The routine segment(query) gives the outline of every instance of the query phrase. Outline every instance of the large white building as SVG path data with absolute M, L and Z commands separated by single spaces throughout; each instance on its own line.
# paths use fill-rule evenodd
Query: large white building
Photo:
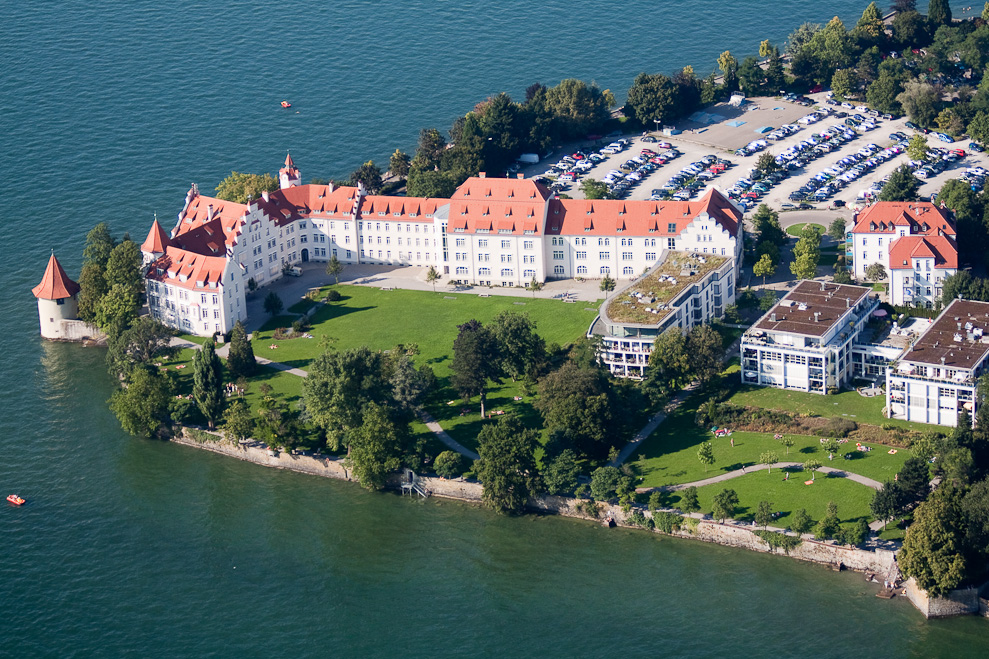
M 974 415 L 977 402 L 976 391 L 978 379 L 985 371 L 989 354 L 989 303 L 957 299 L 951 302 L 927 330 L 899 360 L 887 368 L 887 409 L 890 417 L 912 421 L 956 427 L 959 413 L 964 406 Z
M 601 336 L 602 344 L 599 357 L 615 376 L 643 379 L 655 339 L 669 329 L 684 332 L 723 316 L 725 307 L 735 302 L 735 266 L 732 257 L 683 251 L 663 250 L 659 263 L 643 276 L 620 289 L 603 303 L 599 315 L 588 330 L 588 337 Z
M 939 302 L 944 279 L 958 271 L 958 254 L 954 218 L 951 212 L 927 202 L 878 202 L 855 216 L 852 233 L 854 277 L 859 280 L 865 280 L 865 270 L 872 263 L 881 263 L 886 269 L 890 284 L 890 303 L 899 306 L 918 306 L 931 309 Z
M 283 266 L 308 261 L 327 261 L 334 256 L 344 264 L 381 264 L 434 267 L 453 281 L 472 284 L 523 287 L 534 278 L 540 282 L 579 276 L 629 279 L 654 266 L 666 249 L 730 257 L 737 271 L 743 245 L 742 211 L 713 188 L 699 201 L 680 202 L 563 200 L 532 180 L 486 178 L 483 174 L 465 181 L 450 200 L 367 195 L 362 188 L 299 184 L 301 176 L 290 156 L 279 173 L 280 189 L 241 204 L 204 196 L 193 186 L 172 230 L 166 232 L 156 220 L 142 246 L 146 270 L 148 304 L 152 314 L 170 326 L 198 335 L 228 332 L 237 320 L 246 318 L 246 295 L 250 282 L 261 287 L 282 276 Z
M 823 394 L 836 390 L 849 381 L 854 373 L 852 354 L 855 342 L 879 302 L 868 287 L 845 285 L 817 281 L 805 280 L 800 282 L 744 334 L 741 341 L 741 375 L 743 383 Z

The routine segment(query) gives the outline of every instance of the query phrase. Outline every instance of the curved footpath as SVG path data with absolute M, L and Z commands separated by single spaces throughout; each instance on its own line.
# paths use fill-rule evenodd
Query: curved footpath
M 761 471 L 759 467 L 747 469 L 743 468 L 698 481 L 687 483 L 649 488 L 637 488 L 636 492 L 650 492 L 654 491 L 669 492 L 681 490 L 692 486 L 701 487 Z M 846 478 L 877 490 L 881 489 L 882 483 L 864 476 L 843 470 L 822 466 L 817 470 L 825 474 L 830 474 L 840 478 Z M 803 466 L 798 462 L 779 462 L 772 466 L 781 469 Z

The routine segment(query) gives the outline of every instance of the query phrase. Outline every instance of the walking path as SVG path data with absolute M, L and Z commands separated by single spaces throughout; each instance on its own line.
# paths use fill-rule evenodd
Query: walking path
M 638 488 L 636 492 L 649 492 L 654 491 L 669 492 L 678 491 L 692 486 L 699 487 L 721 482 L 761 471 L 761 466 L 754 466 L 747 469 L 744 467 L 740 469 L 723 473 L 713 477 L 693 482 L 652 488 Z M 825 474 L 833 474 L 837 477 L 846 478 L 877 490 L 882 487 L 882 483 L 867 477 L 840 469 L 823 466 L 817 470 Z M 796 462 L 780 462 L 772 466 L 781 469 L 786 468 L 802 467 L 802 463 Z
M 460 444 L 446 433 L 435 419 L 431 415 L 424 411 L 420 412 L 420 418 L 433 433 L 446 445 L 453 450 L 473 460 L 481 458 L 477 453 L 470 450 Z

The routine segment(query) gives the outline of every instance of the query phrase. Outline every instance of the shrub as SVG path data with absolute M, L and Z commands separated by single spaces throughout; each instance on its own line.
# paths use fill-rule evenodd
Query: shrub
M 307 317 L 303 316 L 303 317 L 298 319 L 293 322 L 292 326 L 293 332 L 297 334 L 301 334 L 309 330 L 311 326 L 310 325 Z
M 342 296 L 339 291 L 335 290 L 336 289 L 332 289 L 327 293 L 326 300 L 328 302 L 336 302 L 341 300 Z
M 833 437 L 846 438 L 848 434 L 857 429 L 857 424 L 853 421 L 842 418 L 831 418 L 828 422 L 821 434 Z
M 438 476 L 445 478 L 454 478 L 460 475 L 463 471 L 463 460 L 461 455 L 453 451 L 442 451 L 436 458 L 434 462 L 434 469 Z
M 684 522 L 685 518 L 673 512 L 660 512 L 658 511 L 653 514 L 653 520 L 656 528 L 667 534 L 671 534 L 680 530 Z M 696 519 L 688 518 L 688 525 L 690 520 L 697 521 Z M 693 527 L 696 528 L 696 523 Z
M 647 528 L 647 519 L 641 510 L 635 509 L 628 514 L 625 521 L 630 525 Z
M 800 545 L 802 542 L 801 538 L 777 532 L 762 530 L 754 530 L 753 533 L 765 542 L 772 548 L 782 548 L 787 555 L 791 549 Z

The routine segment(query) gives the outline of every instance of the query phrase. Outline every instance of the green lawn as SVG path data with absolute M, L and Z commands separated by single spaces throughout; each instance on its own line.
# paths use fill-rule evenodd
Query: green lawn
M 472 319 L 486 323 L 503 309 L 528 313 L 547 344 L 566 344 L 584 335 L 597 313 L 601 302 L 568 304 L 558 300 L 497 296 L 481 298 L 474 294 L 396 290 L 386 291 L 369 287 L 341 285 L 336 288 L 343 296 L 341 301 L 327 304 L 312 316 L 311 339 L 273 340 L 274 328 L 291 324 L 289 317 L 276 317 L 256 333 L 254 344 L 256 355 L 304 369 L 321 351 L 321 341 L 328 340 L 333 349 L 343 350 L 366 345 L 375 350 L 387 350 L 398 344 L 418 344 L 420 351 L 417 362 L 431 366 L 439 381 L 439 388 L 428 408 L 448 433 L 466 446 L 476 447 L 476 436 L 483 424 L 477 399 L 465 406 L 449 385 L 449 367 L 458 325 Z M 532 407 L 532 397 L 524 394 L 520 384 L 508 380 L 489 391 L 487 409 L 509 411 L 521 416 L 528 426 L 539 427 L 538 415 Z M 461 416 L 463 407 L 470 411 Z
M 824 226 L 816 223 L 798 223 L 786 228 L 786 233 L 791 236 L 798 237 L 801 235 L 803 228 L 809 224 L 810 226 L 817 227 L 821 234 L 823 235 L 826 230 Z
M 739 405 L 781 410 L 830 418 L 843 417 L 857 422 L 879 426 L 886 424 L 918 431 L 943 430 L 940 426 L 936 426 L 885 418 L 882 413 L 886 398 L 882 396 L 867 398 L 853 390 L 843 391 L 834 395 L 824 395 L 786 390 L 770 387 L 741 386 L 728 402 Z
M 835 501 L 838 507 L 838 516 L 844 524 L 864 518 L 868 521 L 872 520 L 869 504 L 873 496 L 873 489 L 840 477 L 827 477 L 820 473 L 812 485 L 805 484 L 810 478 L 798 472 L 791 474 L 788 480 L 783 480 L 783 471 L 774 469 L 770 475 L 764 467 L 759 471 L 725 482 L 698 488 L 699 500 L 703 513 L 711 514 L 714 495 L 727 488 L 733 489 L 738 495 L 740 502 L 734 519 L 752 522 L 758 503 L 765 500 L 773 504 L 773 510 L 783 513 L 771 526 L 787 528 L 794 513 L 801 508 L 805 509 L 815 523 L 825 516 L 828 501 Z M 679 501 L 679 493 L 670 493 L 666 498 L 667 504 L 675 507 Z

